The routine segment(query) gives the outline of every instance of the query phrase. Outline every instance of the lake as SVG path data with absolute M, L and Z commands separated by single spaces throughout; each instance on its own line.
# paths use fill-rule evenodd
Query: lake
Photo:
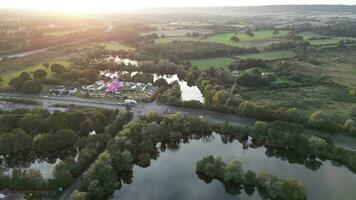
M 186 81 L 182 80 L 180 80 L 178 76 L 176 74 L 174 75 L 159 75 L 155 74 L 154 77 L 154 81 L 155 81 L 160 78 L 164 78 L 169 84 L 175 81 L 177 81 L 180 86 L 181 90 L 181 93 L 182 101 L 187 101 L 194 100 L 204 103 L 204 98 L 200 90 L 197 86 L 188 86 L 188 84 Z
M 8 156 L 0 155 L 0 166 L 4 171 L 4 175 L 12 176 L 13 169 L 19 169 L 29 171 L 27 170 L 32 170 L 39 171 L 44 179 L 49 179 L 53 178 L 53 171 L 58 163 L 62 160 L 69 156 L 73 156 L 77 162 L 79 154 L 78 149 L 72 149 L 67 151 L 57 152 L 52 152 L 45 155 L 37 155 L 33 152 L 26 153 L 22 155 L 22 154 L 15 156 Z
M 300 164 L 293 164 L 284 159 L 266 156 L 266 147 L 261 147 L 244 149 L 242 144 L 236 140 L 225 145 L 218 134 L 214 134 L 209 138 L 205 138 L 197 140 L 191 140 L 189 143 L 181 144 L 179 150 L 167 150 L 161 153 L 156 161 L 151 160 L 151 165 L 146 168 L 135 166 L 133 170 L 132 184 L 124 184 L 120 190 L 115 191 L 112 200 L 127 199 L 182 200 L 191 199 L 200 200 L 233 199 L 261 199 L 257 191 L 250 196 L 242 189 L 240 194 L 236 196 L 226 193 L 223 186 L 219 181 L 215 180 L 208 184 L 201 180 L 195 172 L 196 162 L 208 155 L 221 156 L 225 162 L 235 159 L 241 160 L 244 171 L 251 170 L 256 172 L 267 171 L 272 174 L 284 178 L 294 178 L 303 181 L 306 188 L 308 199 L 315 200 L 348 199 L 354 199 L 356 195 L 356 191 L 354 187 L 356 184 L 356 175 L 344 167 L 335 166 L 329 161 L 324 161 L 320 167 L 315 171 Z

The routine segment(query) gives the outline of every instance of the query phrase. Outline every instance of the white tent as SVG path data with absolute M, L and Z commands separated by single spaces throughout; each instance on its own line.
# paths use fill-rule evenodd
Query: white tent
M 4 194 L 0 193 L 0 199 L 5 199 L 6 196 Z

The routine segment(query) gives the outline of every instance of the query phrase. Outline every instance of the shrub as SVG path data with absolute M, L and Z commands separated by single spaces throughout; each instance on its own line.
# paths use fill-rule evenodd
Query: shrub
M 333 120 L 323 112 L 321 111 L 317 111 L 313 113 L 312 113 L 309 118 L 308 121 L 309 126 L 316 129 L 334 132 L 339 132 L 342 130 L 342 126 Z

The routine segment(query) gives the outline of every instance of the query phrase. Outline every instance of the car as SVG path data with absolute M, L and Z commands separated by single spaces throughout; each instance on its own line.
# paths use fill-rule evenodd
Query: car
M 133 105 L 137 104 L 137 101 L 135 100 L 130 99 L 126 99 L 125 101 L 124 99 L 124 104 L 129 105 Z

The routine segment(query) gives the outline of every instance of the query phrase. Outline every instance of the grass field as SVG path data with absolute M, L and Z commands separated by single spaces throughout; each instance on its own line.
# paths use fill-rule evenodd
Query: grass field
M 283 106 L 288 107 L 296 107 L 308 114 L 309 114 L 317 110 L 323 111 L 328 114 L 333 115 L 338 115 L 344 119 L 351 118 L 351 114 L 352 110 L 356 109 L 355 103 L 351 103 L 336 101 L 334 100 L 333 95 L 338 89 L 338 88 L 319 85 L 318 86 L 287 88 L 275 90 L 258 90 L 247 92 L 243 95 L 247 96 L 252 101 L 257 102 L 263 104 L 268 104 L 277 107 Z
M 254 36 L 252 37 L 244 33 L 238 33 L 236 36 L 240 38 L 240 42 L 235 42 L 231 40 L 231 37 L 235 36 L 235 35 L 235 33 L 229 33 L 214 35 L 202 41 L 218 43 L 234 46 L 241 47 L 248 47 L 246 48 L 253 47 L 261 48 L 265 47 L 274 42 L 281 42 L 285 40 L 284 36 L 287 34 L 287 31 L 280 31 L 280 33 L 275 35 L 274 36 L 273 31 L 256 31 L 255 33 L 254 31 Z
M 329 50 L 324 52 L 318 56 L 318 59 L 321 64 L 315 65 L 310 66 L 317 69 L 325 76 L 329 76 L 338 83 L 352 87 L 356 89 L 356 50 L 344 50 L 343 51 L 337 50 Z M 300 63 L 303 64 L 305 63 Z
M 295 56 L 295 53 L 292 51 L 274 51 L 272 52 L 264 52 L 252 54 L 247 54 L 239 56 L 241 58 L 262 59 L 263 60 L 269 61 L 282 59 L 291 58 Z
M 112 42 L 108 42 L 106 43 L 99 43 L 99 45 L 103 45 L 106 49 L 113 50 L 136 50 L 133 48 L 120 43 Z
M 45 33 L 44 35 L 58 36 L 62 36 L 77 32 L 79 30 L 74 29 L 76 30 L 62 30 L 50 32 Z
M 20 75 L 21 72 L 25 72 L 32 73 L 36 70 L 39 69 L 45 70 L 48 74 L 48 77 L 50 77 L 53 75 L 50 71 L 50 69 L 43 66 L 41 65 L 43 64 L 36 64 L 38 65 L 29 66 L 22 70 L 8 71 L 0 73 L 0 77 L 2 80 L 0 83 L 0 88 L 2 89 L 7 88 L 10 81 L 12 79 Z M 60 59 L 58 60 L 54 60 L 50 62 L 47 62 L 50 64 L 57 63 L 62 65 L 66 67 L 68 67 L 70 66 L 70 62 L 66 60 L 62 60 Z
M 231 58 L 225 57 L 222 58 L 212 58 L 200 59 L 192 60 L 190 61 L 193 66 L 196 66 L 200 68 L 201 69 L 206 69 L 212 67 L 220 67 L 227 68 L 229 65 L 230 64 L 236 60 Z
M 322 37 L 322 35 L 314 34 L 315 33 L 304 32 L 306 33 L 302 33 L 298 34 L 298 35 L 302 36 L 304 40 L 309 42 L 311 45 L 320 46 L 330 45 L 335 44 L 335 45 L 338 44 L 339 41 L 343 39 L 344 38 L 337 37 L 333 37 L 326 39 L 310 39 L 313 37 Z
M 169 43 L 175 41 L 198 41 L 199 39 L 200 38 L 195 38 L 183 36 L 181 37 L 171 37 L 159 38 L 154 40 L 156 44 L 157 43 Z

